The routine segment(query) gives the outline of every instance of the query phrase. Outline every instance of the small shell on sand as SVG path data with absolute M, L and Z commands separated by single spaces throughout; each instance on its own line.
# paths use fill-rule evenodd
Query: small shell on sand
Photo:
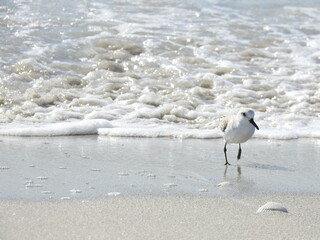
M 54 194 L 50 191 L 43 191 L 40 193 L 45 194 L 49 194 L 47 195 L 52 194 Z
M 64 200 L 70 200 L 72 198 L 68 197 L 62 197 L 59 199 Z
M 202 192 L 208 192 L 210 190 L 206 189 L 200 189 L 197 191 Z
M 288 210 L 283 206 L 279 203 L 273 202 L 267 202 L 266 204 L 260 207 L 257 211 L 257 213 L 259 213 L 271 211 L 276 211 L 288 213 Z
M 118 175 L 121 176 L 129 176 L 129 173 L 125 172 L 118 172 Z
M 234 184 L 232 183 L 227 181 L 223 181 L 225 182 L 222 182 L 216 185 L 216 187 L 220 188 L 229 187 L 227 186 L 231 186 Z
M 71 189 L 73 190 L 69 190 L 71 194 L 79 194 L 83 191 L 76 189 Z
M 93 172 L 100 172 L 101 170 L 102 169 L 94 168 L 90 170 Z
M 118 192 L 110 192 L 106 195 L 111 196 L 118 196 L 122 193 Z
M 174 183 L 166 183 L 168 184 L 164 184 L 164 187 L 170 188 L 175 187 L 178 185 Z
M 151 173 L 147 175 L 148 178 L 152 178 L 155 179 L 156 177 L 156 175 L 152 173 Z
M 39 188 L 44 186 L 41 184 L 35 184 L 32 182 L 28 183 L 26 183 L 25 186 L 27 188 L 31 188 L 36 187 Z
M 44 176 L 38 176 L 37 179 L 42 180 L 48 180 L 48 177 Z

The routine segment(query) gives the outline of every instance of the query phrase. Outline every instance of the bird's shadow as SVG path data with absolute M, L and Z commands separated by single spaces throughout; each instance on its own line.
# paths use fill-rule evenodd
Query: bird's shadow
M 293 172 L 294 170 L 287 168 L 275 165 L 265 164 L 256 163 L 253 163 L 246 165 L 247 167 L 252 168 L 270 170 L 282 171 Z

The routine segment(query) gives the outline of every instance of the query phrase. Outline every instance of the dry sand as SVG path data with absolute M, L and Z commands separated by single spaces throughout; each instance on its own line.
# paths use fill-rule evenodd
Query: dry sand
M 90 200 L 76 200 L 35 202 L 5 201 L 0 202 L 0 236 L 2 240 L 45 239 L 247 239 L 319 239 L 320 233 L 320 212 L 319 205 L 320 195 L 264 195 L 259 196 L 240 198 L 202 197 L 188 196 L 121 196 Z M 256 213 L 257 209 L 268 201 L 280 202 L 288 209 L 289 213 L 276 212 Z

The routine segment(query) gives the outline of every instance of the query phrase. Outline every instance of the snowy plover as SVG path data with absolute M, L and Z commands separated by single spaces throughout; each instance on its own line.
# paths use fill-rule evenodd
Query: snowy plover
M 233 116 L 230 116 L 226 117 L 221 121 L 220 128 L 224 133 L 224 137 L 225 143 L 224 147 L 225 161 L 225 165 L 230 165 L 227 159 L 227 149 L 226 147 L 228 143 L 235 143 L 239 144 L 239 148 L 237 158 L 239 160 L 241 156 L 241 146 L 240 144 L 245 142 L 252 137 L 255 131 L 255 128 L 260 129 L 254 121 L 254 111 L 252 110 L 246 110 L 244 111 L 239 111 L 237 115 Z

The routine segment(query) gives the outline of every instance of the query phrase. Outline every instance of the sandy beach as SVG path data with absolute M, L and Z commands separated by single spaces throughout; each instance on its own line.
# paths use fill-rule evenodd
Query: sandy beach
M 0 205 L 0 239 L 169 239 L 317 239 L 320 233 L 319 222 L 319 160 L 319 141 L 315 139 L 302 139 L 289 141 L 254 139 L 243 145 L 243 158 L 237 163 L 236 158 L 237 146 L 230 145 L 229 150 L 231 166 L 225 168 L 222 149 L 223 139 L 196 140 L 192 139 L 138 138 L 123 138 L 84 136 L 79 137 L 26 138 L 16 137 L 2 137 L 0 142 L 2 147 Z M 289 213 L 277 212 L 268 212 L 257 214 L 257 209 L 269 201 L 278 202 L 287 209 Z
M 0 6 L 0 176 L 0 240 L 86 239 L 244 239 L 319 239 L 320 147 L 320 34 L 320 1 L 264 0 L 213 1 L 207 0 L 108 1 L 96 0 L 84 1 L 2 0 Z M 224 117 L 237 114 L 241 124 L 234 122 L 230 126 L 242 128 L 230 134 L 228 126 L 222 133 L 219 127 Z M 256 212 L 266 202 L 276 202 L 289 212 Z M 225 166 L 223 133 L 228 143 L 249 140 L 241 144 L 242 158 L 237 162 L 238 145 L 227 144 L 228 160 L 231 165 Z M 257 124 L 256 131 L 251 139 L 252 128 L 244 124 L 253 121 Z
M 127 239 L 318 239 L 320 234 L 319 221 L 320 212 L 319 207 L 320 195 L 283 195 L 279 194 L 240 198 L 235 198 L 172 196 L 122 196 L 91 200 L 77 200 L 57 202 L 31 202 L 1 201 L 0 206 L 1 239 Z M 289 213 L 275 212 L 256 213 L 257 209 L 268 201 L 275 201 L 280 202 L 288 209 Z

